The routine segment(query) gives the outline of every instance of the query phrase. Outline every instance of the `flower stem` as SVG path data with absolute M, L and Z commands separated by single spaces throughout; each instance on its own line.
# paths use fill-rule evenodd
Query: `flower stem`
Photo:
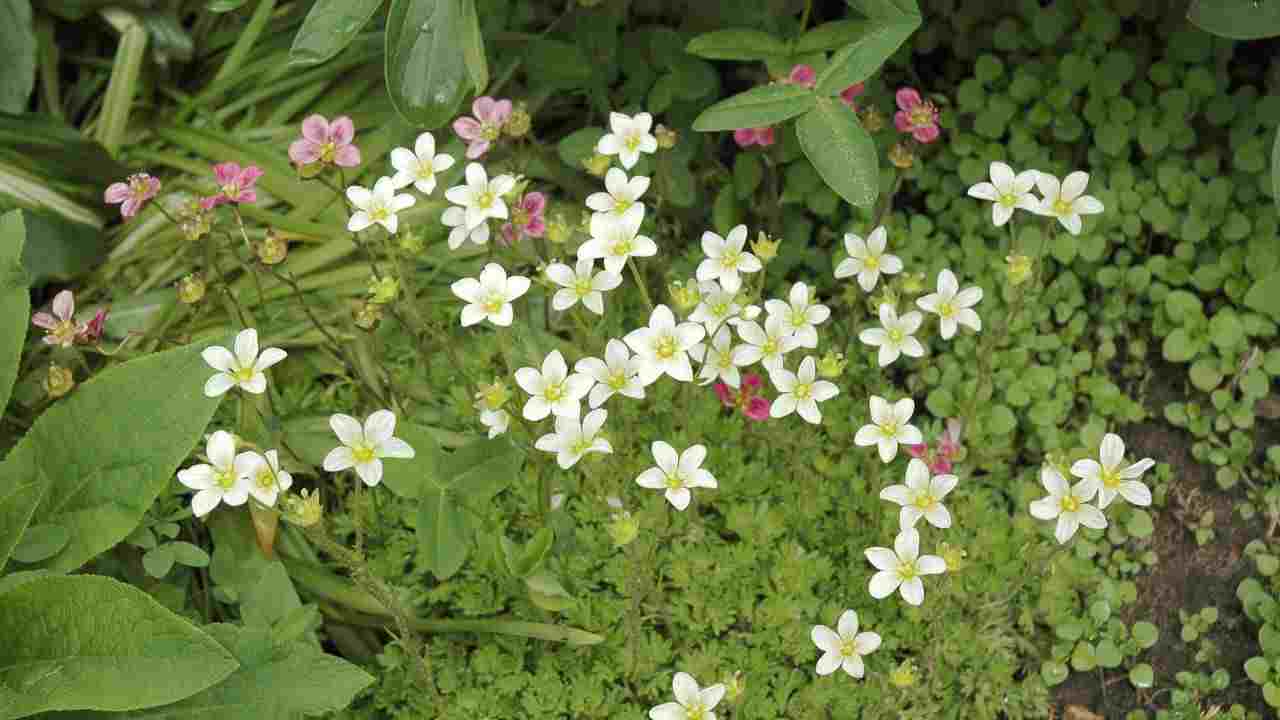
M 627 263 L 640 290 L 643 299 L 651 312 L 655 309 L 655 305 L 651 299 L 646 285 L 633 258 L 628 257 Z

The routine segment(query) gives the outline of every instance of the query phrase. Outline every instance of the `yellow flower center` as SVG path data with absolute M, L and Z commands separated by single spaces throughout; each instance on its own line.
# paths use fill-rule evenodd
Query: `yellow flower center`
M 771 356 L 777 354 L 779 350 L 779 345 L 777 339 L 773 338 L 768 338 L 762 347 L 762 354 L 766 356 Z
M 855 642 L 853 638 L 842 639 L 839 648 L 839 654 L 843 657 L 848 658 L 857 655 Z
M 679 489 L 685 487 L 685 478 L 677 469 L 676 471 L 666 475 L 666 485 L 668 489 Z
M 629 255 L 632 251 L 633 245 L 631 238 L 620 237 L 615 240 L 610 251 L 613 256 L 620 257 Z
M 544 396 L 547 401 L 553 403 L 557 402 L 563 398 L 565 394 L 564 383 L 555 383 L 547 385 L 544 391 Z
M 881 264 L 880 257 L 873 255 L 869 255 L 864 258 L 863 263 L 865 269 L 874 271 L 879 269 Z
M 1058 215 L 1068 215 L 1072 213 L 1072 205 L 1060 197 L 1053 202 L 1053 212 Z
M 912 505 L 923 512 L 934 506 L 937 502 L 937 498 L 928 490 L 924 490 L 917 493 L 912 501 Z
M 905 337 L 905 333 L 900 329 L 894 328 L 888 330 L 887 333 L 889 340 L 893 343 L 897 344 L 902 342 Z
M 1117 470 L 1104 468 L 1101 474 L 1101 481 L 1104 487 L 1110 490 L 1114 490 L 1118 488 L 1123 480 L 1120 474 Z
M 251 367 L 242 367 L 233 371 L 232 375 L 235 380 L 240 383 L 245 383 L 250 381 L 254 375 L 254 369 Z
M 512 212 L 511 223 L 517 227 L 523 227 L 529 224 L 530 218 L 529 213 L 522 208 L 517 208 Z
M 615 198 L 615 204 L 614 211 L 618 214 L 624 214 L 634 203 L 634 201 L 628 198 Z
M 381 205 L 375 205 L 368 212 L 370 219 L 375 222 L 383 222 L 390 218 L 391 213 L 390 213 L 389 209 Z
M 506 298 L 502 295 L 497 293 L 490 293 L 481 304 L 482 309 L 489 314 L 494 314 L 498 313 L 506 302 Z
M 883 436 L 887 438 L 892 438 L 897 436 L 899 430 L 898 423 L 891 421 L 878 426 L 880 429 Z
M 368 463 L 376 459 L 376 450 L 366 443 L 362 443 L 352 448 L 352 454 L 354 459 L 357 464 L 361 464 Z
M 792 391 L 792 395 L 799 400 L 806 400 L 810 398 L 812 394 L 812 383 L 800 383 Z
M 659 339 L 655 344 L 654 354 L 660 359 L 665 361 L 670 359 L 677 353 L 677 344 L 675 338 L 669 334 Z
M 609 374 L 607 382 L 610 388 L 615 391 L 619 391 L 625 388 L 627 384 L 627 377 L 624 370 L 614 370 Z
M 641 139 L 638 133 L 633 131 L 625 136 L 623 143 L 626 149 L 631 152 L 636 152 L 641 144 Z
M 240 192 L 240 188 L 238 184 L 233 182 L 234 183 L 229 183 L 221 187 L 223 194 L 230 198 L 234 198 L 238 196 Z
M 501 126 L 493 123 L 486 122 L 481 125 L 480 132 L 481 139 L 491 142 L 495 140 L 500 136 Z
M 569 449 L 572 455 L 582 455 L 591 449 L 593 442 L 589 438 L 581 437 L 571 445 Z
M 336 146 L 334 142 L 330 141 L 322 145 L 320 155 L 321 162 L 329 163 L 333 162 L 336 151 Z
M 740 261 L 741 257 L 741 252 L 731 250 L 724 253 L 721 258 L 721 266 L 727 269 L 732 269 L 736 268 Z
M 57 323 L 55 327 L 49 331 L 49 335 L 60 345 L 67 346 L 73 344 L 77 333 L 77 328 L 73 320 L 65 320 Z
M 1003 193 L 999 195 L 997 203 L 1008 208 L 1013 208 L 1017 202 L 1017 196 L 1012 193 Z
M 790 313 L 789 317 L 789 321 L 792 326 L 797 328 L 802 327 L 808 324 L 807 318 L 807 314 L 804 310 L 793 308 Z
M 727 370 L 733 366 L 732 354 L 730 352 L 718 353 L 716 363 L 719 370 Z
M 710 305 L 709 307 L 714 316 L 718 317 L 722 317 L 728 314 L 730 309 L 730 304 L 727 302 L 718 302 Z
M 492 191 L 487 190 L 478 194 L 476 201 L 477 206 L 483 209 L 489 209 L 494 204 L 496 197 Z
M 258 487 L 264 490 L 268 490 L 274 487 L 276 483 L 275 475 L 269 467 L 264 467 L 255 475 L 255 482 Z
M 1066 495 L 1061 498 L 1060 503 L 1060 508 L 1063 513 L 1074 513 L 1079 511 L 1081 504 L 1079 500 L 1074 495 Z
M 915 578 L 919 574 L 916 561 L 900 561 L 897 567 L 897 575 L 904 581 Z
M 230 490 L 236 483 L 237 478 L 233 470 L 229 468 L 223 469 L 215 470 L 214 479 L 214 483 L 223 490 Z
M 703 704 L 699 701 L 685 708 L 686 716 L 687 720 L 705 720 L 708 716 L 708 712 Z
M 426 180 L 434 177 L 434 167 L 430 161 L 426 161 L 417 163 L 416 178 L 420 180 Z
M 945 301 L 938 304 L 936 308 L 939 315 L 944 318 L 949 318 L 955 315 L 956 309 L 952 303 L 948 301 Z
M 923 126 L 932 124 L 934 121 L 934 107 L 932 103 L 922 102 L 910 111 L 909 116 L 914 126 Z
M 584 298 L 593 291 L 592 282 L 590 278 L 579 278 L 575 280 L 573 288 L 574 292 L 579 299 Z

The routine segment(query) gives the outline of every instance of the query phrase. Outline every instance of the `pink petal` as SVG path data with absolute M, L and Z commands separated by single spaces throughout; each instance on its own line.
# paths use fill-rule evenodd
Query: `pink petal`
M 504 223 L 501 227 L 501 234 L 505 240 L 505 244 L 509 246 L 515 243 L 519 238 L 512 223 Z
M 486 140 L 478 139 L 473 141 L 469 144 L 465 154 L 468 159 L 477 159 L 483 156 L 489 148 L 490 143 Z
M 482 96 L 476 98 L 473 102 L 472 109 L 474 117 L 482 123 L 491 123 L 496 120 L 495 113 L 496 102 L 492 97 L 486 96 Z
M 115 204 L 123 202 L 131 196 L 131 190 L 128 184 L 121 182 L 117 182 L 110 185 L 104 192 L 104 202 L 108 204 Z
M 214 175 L 219 185 L 224 185 L 235 182 L 241 172 L 241 168 L 239 164 L 234 162 L 223 162 L 225 163 L 216 164 L 213 168 Z
M 305 139 L 317 144 L 322 144 L 329 141 L 330 125 L 324 117 L 318 114 L 313 114 L 304 119 L 302 126 L 302 134 Z
M 894 114 L 894 120 L 895 128 L 901 132 L 911 132 L 912 128 L 912 124 L 908 113 L 900 110 Z
M 456 134 L 464 140 L 471 141 L 479 139 L 481 127 L 479 122 L 470 117 L 460 117 L 454 121 L 452 126 Z
M 747 128 L 734 130 L 733 138 L 737 145 L 744 148 L 751 146 L 755 143 L 755 129 Z
M 320 156 L 320 145 L 308 139 L 298 139 L 289 145 L 288 155 L 291 161 L 298 165 L 305 165 L 313 163 L 319 160 Z
M 526 225 L 523 232 L 530 237 L 541 238 L 545 233 L 545 221 L 540 217 L 532 217 Z
M 234 200 L 236 203 L 252 203 L 256 202 L 256 191 L 252 189 L 245 190 L 242 190 Z
M 342 146 L 346 145 L 352 142 L 355 133 L 353 121 L 347 116 L 341 116 L 334 119 L 329 128 L 329 139 L 337 145 Z
M 161 189 L 161 183 L 158 178 L 147 176 L 146 183 L 146 188 L 143 199 L 145 200 L 155 197 Z
M 256 182 L 264 173 L 259 167 L 251 165 L 244 168 L 239 174 L 237 179 L 237 183 L 242 189 L 252 187 Z M 252 202 L 252 200 L 247 201 Z
M 928 453 L 928 445 L 924 443 L 920 444 L 907 445 L 907 450 L 912 457 L 918 458 L 922 458 Z
M 136 215 L 143 203 L 143 199 L 130 196 L 122 203 L 120 208 L 122 217 L 126 218 L 130 218 Z
M 531 192 L 524 195 L 521 203 L 524 210 L 532 216 L 542 216 L 546 205 L 546 196 L 539 192 Z
M 713 389 L 723 406 L 730 407 L 734 406 L 734 400 L 728 385 L 722 382 L 716 382 Z
M 915 89 L 911 88 L 902 88 L 897 91 L 895 95 L 897 106 L 902 110 L 910 110 L 921 102 L 921 97 Z
M 758 128 L 756 131 L 756 143 L 761 146 L 770 146 L 774 144 L 775 140 L 775 131 L 773 127 L 769 127 L 765 128 Z
M 75 309 L 74 294 L 68 290 L 63 290 L 56 294 L 52 303 L 52 309 L 54 316 L 63 321 L 70 320 L 74 313 Z
M 217 206 L 227 202 L 225 196 L 220 194 L 216 195 L 210 196 L 201 199 L 200 202 L 201 207 L 206 210 L 210 210 Z
M 752 420 L 761 421 L 768 419 L 770 415 L 770 402 L 766 399 L 762 397 L 753 397 L 749 401 L 744 411 L 745 415 Z
M 337 148 L 334 157 L 334 163 L 341 167 L 354 167 L 360 164 L 361 160 L 361 155 L 359 149 L 350 143 Z
M 495 124 L 504 124 L 509 118 L 512 113 L 513 107 L 512 102 L 508 99 L 497 100 L 494 106 L 494 113 L 493 120 Z
M 939 127 L 935 124 L 926 125 L 917 127 L 912 131 L 913 137 L 918 141 L 925 144 L 931 143 L 938 139 L 940 132 Z
M 801 64 L 793 67 L 789 75 L 789 82 L 806 87 L 813 87 L 815 82 L 816 74 L 814 70 L 811 66 L 805 64 Z
M 58 320 L 48 313 L 44 312 L 37 312 L 32 315 L 32 324 L 42 329 L 51 330 L 57 326 Z
M 762 385 L 762 378 L 758 374 L 748 373 L 743 376 L 742 382 L 742 386 L 745 390 L 749 390 L 753 392 L 758 391 Z

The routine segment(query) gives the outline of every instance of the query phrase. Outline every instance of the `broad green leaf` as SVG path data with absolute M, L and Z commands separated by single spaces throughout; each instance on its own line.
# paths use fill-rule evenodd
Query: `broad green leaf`
M 462 0 L 462 12 L 461 25 L 464 60 L 475 94 L 482 95 L 489 83 L 489 70 L 484 41 L 474 0 Z
M 701 34 L 689 41 L 685 49 L 688 53 L 709 59 L 750 61 L 755 60 L 763 60 L 772 56 L 787 54 L 787 46 L 771 34 L 758 30 L 742 28 L 731 28 Z
M 175 561 L 175 555 L 171 544 L 165 544 L 157 547 L 145 553 L 142 558 L 143 569 L 153 578 L 164 578 L 171 570 Z
M 421 497 L 431 480 L 439 476 L 442 459 L 442 453 L 439 443 L 431 432 L 425 428 L 409 423 L 398 423 L 396 427 L 396 436 L 408 443 L 415 451 L 415 457 L 411 459 L 391 459 L 383 462 L 383 484 L 395 494 L 404 498 Z
M 853 19 L 846 19 L 824 23 L 806 32 L 797 40 L 794 51 L 798 54 L 805 54 L 817 52 L 829 52 L 843 47 L 859 39 L 869 32 L 873 24 L 865 20 Z
M 290 578 L 280 560 L 266 558 L 258 547 L 249 513 L 214 513 L 208 523 L 213 539 L 213 554 L 209 568 L 210 576 L 221 591 L 225 592 L 240 604 L 241 617 L 246 624 L 270 626 L 300 608 L 302 604 Z
M 417 519 L 417 534 L 419 545 L 418 562 L 441 580 L 449 578 L 461 568 L 470 550 L 472 528 L 467 511 L 456 503 L 449 492 L 435 488 L 428 488 L 423 491 Z
M 1280 320 L 1280 270 L 1276 270 L 1256 281 L 1245 296 L 1244 304 L 1248 307 L 1262 313 L 1270 315 L 1273 319 Z
M 789 84 L 772 84 L 758 87 L 723 100 L 704 110 L 693 122 L 694 129 L 702 132 L 731 130 L 773 125 L 810 111 L 815 105 L 817 99 L 813 92 L 801 86 Z
M 550 551 L 555 539 L 555 534 L 550 527 L 543 527 L 528 541 L 511 569 L 513 574 L 518 577 L 527 577 L 542 565 Z
M 552 612 L 560 612 L 575 604 L 575 600 L 563 587 L 557 578 L 547 573 L 540 573 L 524 578 L 527 590 L 531 601 L 539 607 Z
M 199 354 L 209 343 L 200 343 L 144 357 L 104 370 L 43 414 L 0 466 L 0 477 L 22 481 L 37 480 L 48 486 L 31 522 L 59 524 L 71 531 L 71 540 L 59 554 L 41 564 L 50 569 L 70 572 L 132 533 L 161 490 L 173 480 L 176 470 L 201 437 L 220 400 L 204 397 L 203 385 L 211 371 Z
M 0 705 L 0 719 L 6 720 L 44 711 L 86 709 L 112 711 L 136 710 L 171 703 L 208 688 L 231 674 L 238 664 L 231 654 L 189 622 L 167 610 L 141 590 L 107 577 L 35 575 L 0 594 L 0 675 L 0 686 L 20 691 L 8 697 L 7 705 Z
M 857 12 L 867 18 L 880 21 L 900 21 L 913 18 L 919 21 L 920 13 L 916 0 L 846 0 L 847 4 Z
M 1270 0 L 1192 0 L 1188 12 L 1188 20 L 1207 32 L 1224 37 L 1240 40 L 1249 40 L 1274 36 L 1280 34 L 1280 5 Z
M 53 556 L 62 550 L 70 540 L 70 532 L 62 526 L 51 524 L 29 526 L 15 548 L 12 555 L 13 559 L 21 563 L 32 564 L 40 562 Z
M 24 247 L 22 261 L 32 284 L 38 286 L 52 280 L 70 280 L 87 272 L 104 256 L 105 248 L 101 231 L 93 226 L 69 220 L 62 216 L 43 211 L 31 211 L 24 208 L 21 212 L 24 219 L 28 241 Z
M 4 62 L 0 69 L 0 111 L 20 113 L 25 110 L 35 82 L 37 42 L 33 24 L 31 0 L 0 0 L 0 48 L 4 49 Z
M 801 117 L 796 125 L 797 133 L 803 151 L 828 186 L 852 205 L 865 207 L 873 204 L 877 198 L 879 179 L 878 162 L 875 144 L 858 122 L 856 114 L 841 103 L 821 97 L 811 111 Z
M 582 168 L 582 161 L 589 159 L 594 155 L 595 148 L 599 140 L 605 133 L 604 129 L 597 127 L 585 127 L 574 131 L 560 140 L 557 144 L 557 152 L 562 162 L 571 168 L 577 170 Z
M 1263 685 L 1263 696 L 1266 703 L 1273 708 L 1280 708 L 1280 687 L 1270 681 Z
M 1262 685 L 1269 682 L 1270 665 L 1265 657 L 1256 656 L 1248 659 L 1244 664 L 1244 669 L 1246 674 L 1255 684 Z
M 206 5 L 206 9 L 214 13 L 227 13 L 238 9 L 246 4 L 248 0 L 210 0 Z
M 93 183 L 95 197 L 110 183 L 123 180 L 130 170 L 111 156 L 103 146 L 60 119 L 50 116 L 31 113 L 13 114 L 0 112 L 0 151 L 8 155 L 19 165 L 38 174 L 41 178 L 58 178 L 77 183 Z
M 207 567 L 210 562 L 210 556 L 205 550 L 191 543 L 183 541 L 176 541 L 167 545 L 172 548 L 176 562 L 185 566 L 195 568 Z
M 1104 668 L 1115 668 L 1120 666 L 1123 661 L 1123 656 L 1119 649 L 1113 641 L 1109 639 L 1102 639 L 1096 648 L 1097 664 Z
M 872 76 L 920 25 L 916 17 L 913 21 L 893 22 L 875 26 L 865 34 L 834 54 L 829 64 L 816 77 L 815 92 L 824 95 L 836 95 L 849 86 L 863 81 Z
M 463 44 L 464 38 L 461 25 L 461 0 L 392 0 L 388 13 L 385 41 L 385 79 L 393 106 L 410 123 L 434 130 L 454 118 L 467 89 L 468 75 Z
M 304 66 L 322 63 L 344 50 L 362 29 L 382 4 L 382 0 L 318 0 L 310 9 L 295 37 L 289 55 L 290 65 Z
M 523 452 L 505 437 L 490 439 L 482 438 L 459 448 L 447 456 L 442 465 L 441 480 L 450 490 L 466 496 L 468 503 L 481 505 L 505 488 L 515 479 L 523 463 Z
M 27 276 L 21 263 L 26 236 L 22 210 L 14 210 L 0 216 L 0 308 L 5 308 L 0 314 L 0 414 L 4 411 L 16 378 L 30 317 L 30 306 Z M 0 569 L 4 565 L 3 541 L 0 541 Z
M 3 570 L 10 556 L 21 540 L 30 520 L 48 485 L 37 479 L 30 480 L 7 483 L 0 491 L 0 571 Z

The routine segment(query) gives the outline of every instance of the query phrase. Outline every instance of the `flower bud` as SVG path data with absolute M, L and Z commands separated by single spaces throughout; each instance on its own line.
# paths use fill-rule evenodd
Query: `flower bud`
M 1007 271 L 1007 275 L 1011 285 L 1016 286 L 1022 284 L 1030 278 L 1032 271 L 1032 259 L 1024 255 L 1012 255 L 1005 258 L 1008 264 Z
M 726 699 L 731 703 L 738 703 L 746 692 L 746 681 L 741 671 L 735 671 L 732 676 L 725 679 L 723 683 L 726 689 Z
M 302 489 L 299 495 L 288 494 L 282 499 L 283 517 L 289 523 L 305 528 L 315 525 L 322 519 L 323 509 L 318 490 L 313 493 L 307 489 Z
M 610 157 L 597 152 L 593 154 L 591 158 L 583 160 L 583 166 L 589 174 L 599 177 L 601 177 L 606 173 L 610 166 Z
M 197 200 L 190 200 L 177 210 L 177 218 L 180 230 L 188 241 L 196 241 L 211 231 L 211 213 L 203 208 Z
M 70 369 L 54 364 L 50 364 L 48 372 L 42 383 L 43 388 L 50 398 L 56 399 L 67 395 L 76 385 L 73 373 Z
M 767 264 L 777 256 L 777 251 L 780 244 L 780 240 L 771 240 L 765 232 L 760 231 L 756 239 L 752 244 L 752 251 L 762 263 Z
M 400 251 L 407 255 L 417 255 L 421 253 L 425 250 L 425 241 L 420 234 L 410 229 L 399 232 L 397 244 Z
M 381 306 L 370 301 L 363 304 L 358 308 L 354 314 L 353 319 L 357 327 L 366 330 L 373 330 L 382 321 L 383 311 Z
M 884 116 L 874 106 L 868 106 L 859 113 L 863 128 L 869 133 L 874 133 L 884 128 L 885 124 Z
M 616 548 L 624 547 L 634 541 L 638 536 L 640 527 L 639 522 L 629 511 L 623 511 L 612 515 L 612 519 L 606 528 Z
M 564 244 L 573 236 L 573 229 L 564 216 L 563 212 L 556 212 L 551 216 L 550 220 L 546 222 L 546 236 L 552 244 Z
M 659 124 L 655 130 L 655 135 L 659 149 L 670 149 L 674 148 L 678 141 L 678 132 L 669 128 L 665 125 Z
M 274 231 L 268 230 L 265 237 L 256 247 L 256 253 L 259 260 L 265 265 L 275 265 L 284 261 L 288 252 L 288 242 Z
M 902 273 L 900 282 L 902 290 L 906 295 L 920 295 L 926 288 L 926 280 L 924 272 L 918 272 L 914 273 Z
M 205 282 L 201 276 L 197 274 L 188 274 L 179 280 L 177 287 L 177 293 L 179 301 L 184 304 L 191 305 L 198 303 L 204 298 L 207 287 Z
M 914 663 L 909 659 L 904 661 L 896 668 L 890 672 L 889 677 L 890 682 L 896 687 L 905 689 L 913 686 L 916 682 L 916 677 Z
M 508 136 L 514 138 L 521 138 L 528 134 L 531 127 L 531 117 L 522 103 L 514 109 L 501 130 Z
M 818 364 L 818 371 L 820 376 L 827 379 L 834 379 L 840 377 L 846 369 L 848 362 L 843 353 L 831 351 L 828 351 L 821 359 Z
M 945 542 L 941 542 L 939 548 L 939 555 L 943 558 L 946 565 L 947 572 L 952 573 L 956 572 L 963 568 L 967 556 L 967 552 L 961 548 L 953 546 Z
M 700 302 L 701 298 L 699 290 L 695 282 L 689 282 L 688 284 L 678 280 L 671 283 L 668 288 L 674 307 L 682 312 L 686 312 L 692 309 Z
M 894 144 L 890 149 L 888 153 L 888 157 L 891 163 L 896 167 L 902 169 L 909 169 L 914 165 L 915 159 L 910 147 L 903 143 L 899 142 Z
M 495 378 L 493 383 L 486 385 L 481 385 L 475 395 L 477 407 L 484 410 L 494 411 L 503 407 L 510 397 L 507 387 L 499 380 Z
M 375 305 L 383 305 L 388 304 L 394 301 L 398 294 L 399 286 L 398 280 L 390 276 L 385 276 L 379 279 L 372 279 L 368 290 L 369 298 L 368 303 Z

